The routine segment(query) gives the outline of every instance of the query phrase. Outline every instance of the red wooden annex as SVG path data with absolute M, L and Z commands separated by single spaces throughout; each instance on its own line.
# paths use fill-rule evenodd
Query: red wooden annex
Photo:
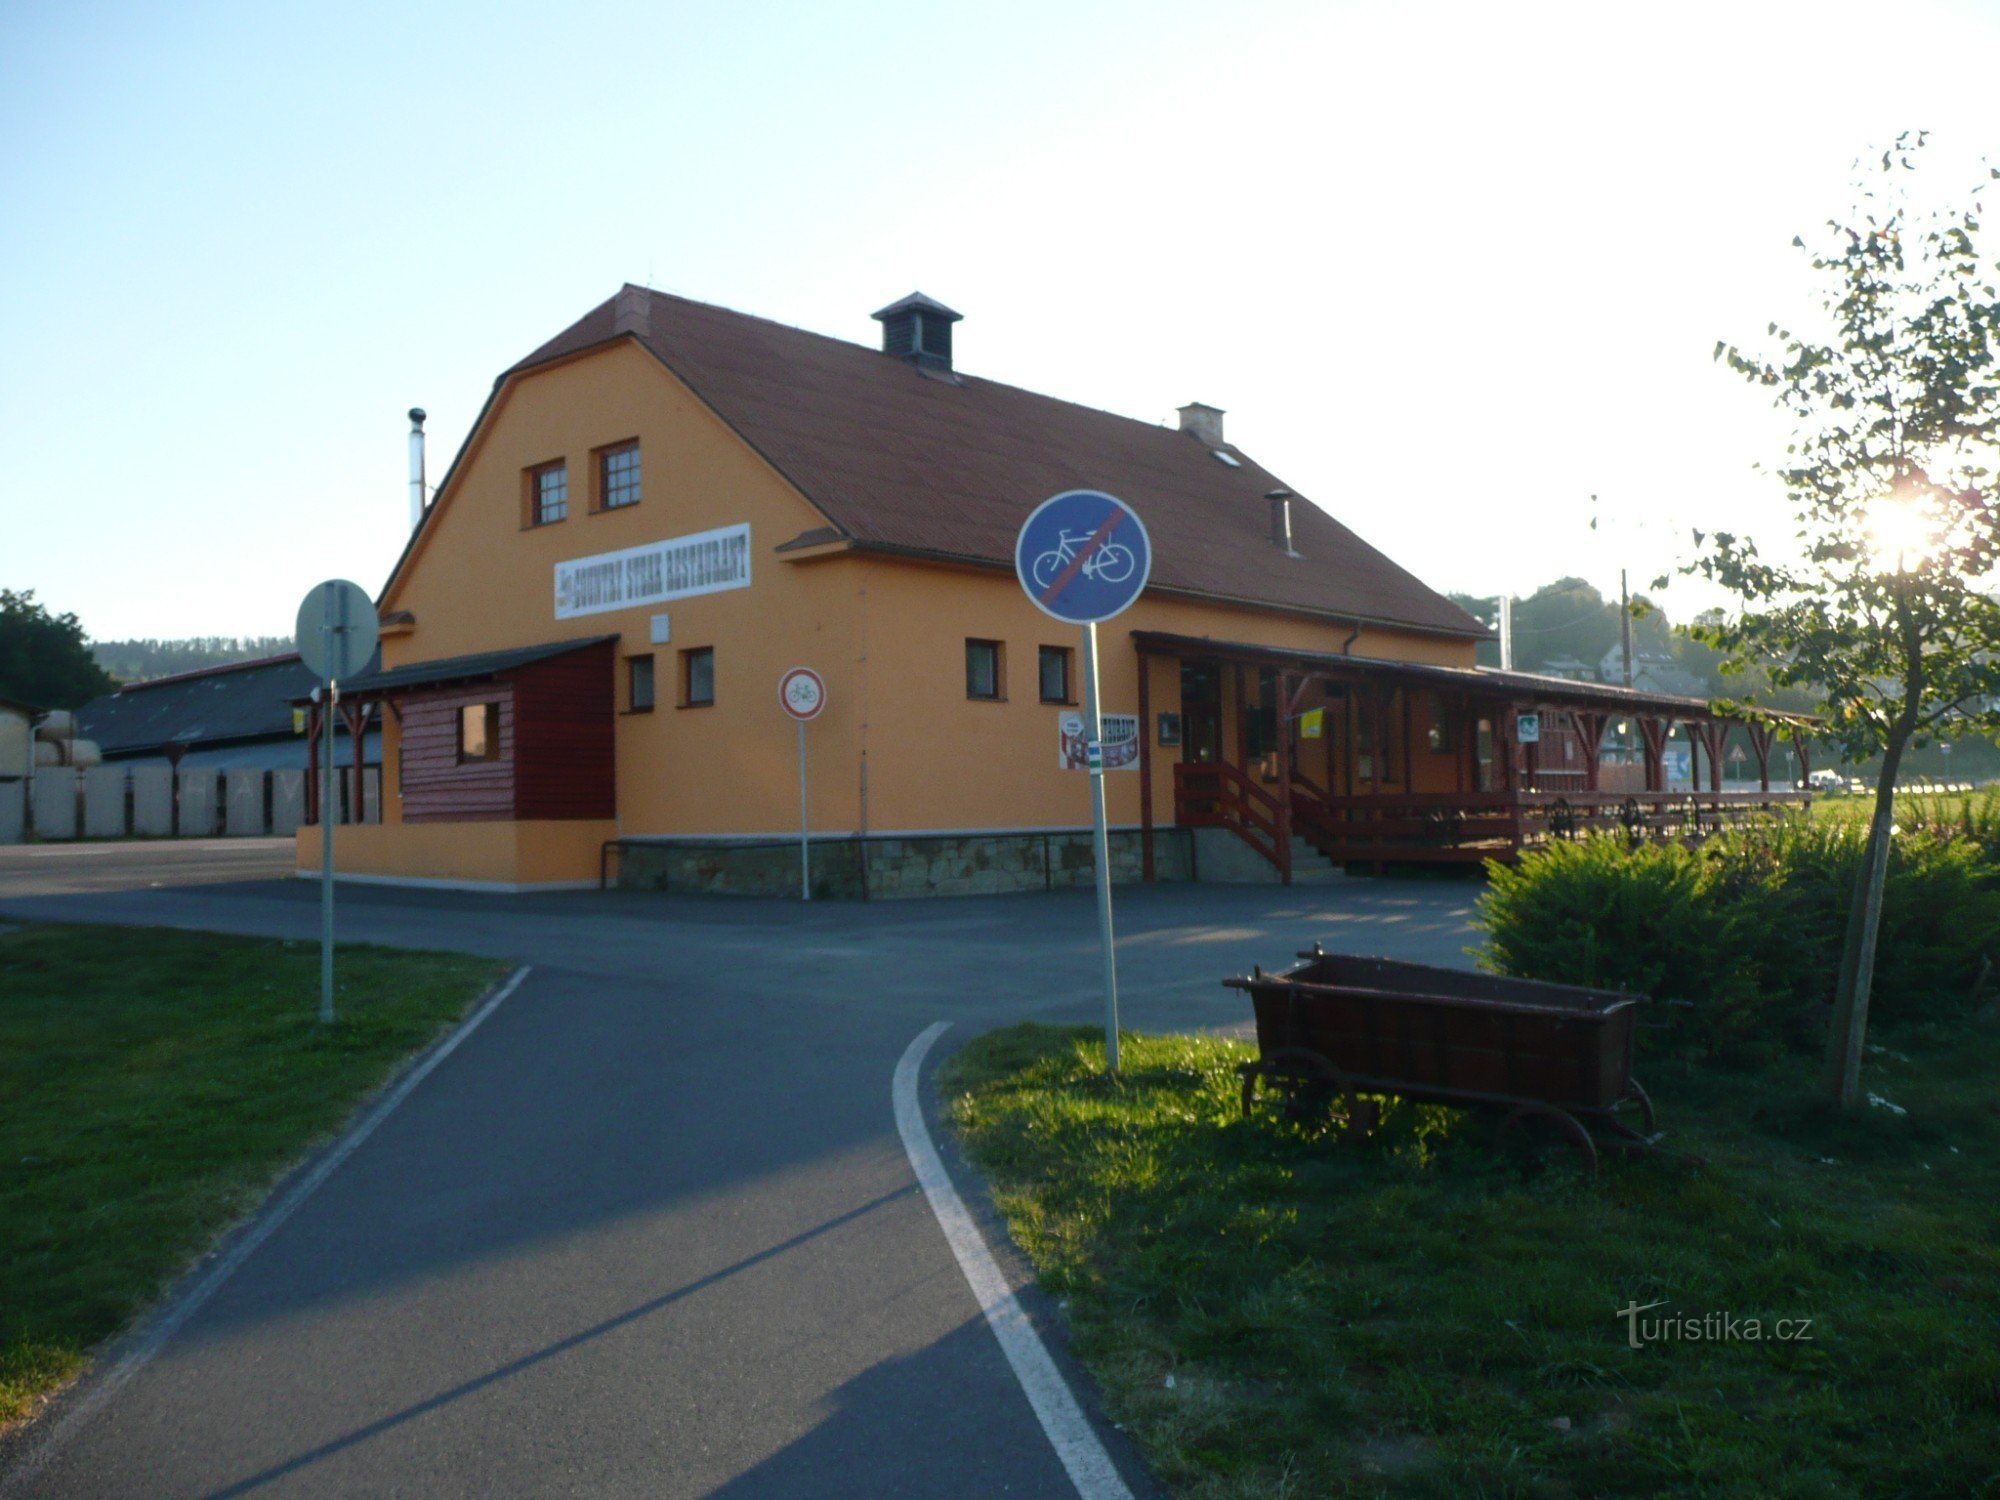
M 400 730 L 399 807 L 383 818 L 404 823 L 496 820 L 605 819 L 615 817 L 613 636 L 422 662 L 363 676 L 340 686 L 338 711 L 356 742 L 376 704 L 395 717 Z M 320 709 L 309 706 L 310 741 L 306 821 L 318 821 Z
M 1364 658 L 1135 630 L 1140 662 L 1140 777 L 1147 873 L 1151 879 L 1156 727 L 1150 695 L 1153 662 L 1173 661 L 1181 670 L 1180 759 L 1171 766 L 1175 825 L 1230 829 L 1288 879 L 1299 840 L 1338 863 L 1511 861 L 1526 847 L 1593 828 L 1619 828 L 1635 836 L 1680 836 L 1710 831 L 1749 812 L 1808 800 L 1802 788 L 1810 764 L 1801 719 L 1757 723 L 1715 713 L 1706 701 L 1534 674 Z M 1774 785 L 1773 755 L 1781 729 L 1793 743 Z

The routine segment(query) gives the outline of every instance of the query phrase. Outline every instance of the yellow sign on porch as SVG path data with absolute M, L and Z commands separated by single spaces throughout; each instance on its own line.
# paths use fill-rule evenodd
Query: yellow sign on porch
M 1323 734 L 1324 716 L 1324 709 L 1316 708 L 1307 711 L 1300 716 L 1300 733 L 1302 738 L 1311 739 L 1321 738 Z

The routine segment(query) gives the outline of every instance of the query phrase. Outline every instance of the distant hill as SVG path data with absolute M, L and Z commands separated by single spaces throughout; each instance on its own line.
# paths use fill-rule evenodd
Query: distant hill
M 199 637 L 179 640 L 143 639 L 93 642 L 90 649 L 98 664 L 122 684 L 153 679 L 231 662 L 287 653 L 296 648 L 290 637 Z

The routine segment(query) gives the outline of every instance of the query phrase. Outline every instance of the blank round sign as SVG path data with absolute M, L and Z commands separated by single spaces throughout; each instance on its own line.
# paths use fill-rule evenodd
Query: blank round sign
M 304 663 L 321 681 L 348 679 L 362 670 L 373 656 L 379 641 L 379 626 L 374 604 L 365 590 L 350 581 L 337 579 L 321 583 L 307 593 L 298 611 L 295 642 Z

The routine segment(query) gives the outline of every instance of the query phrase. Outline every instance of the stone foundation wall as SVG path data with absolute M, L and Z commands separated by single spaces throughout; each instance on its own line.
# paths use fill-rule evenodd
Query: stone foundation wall
M 1041 833 L 915 836 L 812 841 L 811 878 L 814 899 L 896 899 L 931 896 L 990 894 L 1093 885 L 1092 833 L 1084 830 Z M 620 888 L 708 893 L 797 896 L 801 883 L 797 842 L 724 843 L 633 840 L 619 844 L 616 879 Z M 1159 881 L 1187 881 L 1192 873 L 1191 841 L 1185 830 L 1163 829 L 1155 832 L 1155 870 Z M 1140 832 L 1114 829 L 1108 837 L 1114 883 L 1131 883 L 1141 879 L 1143 856 Z

